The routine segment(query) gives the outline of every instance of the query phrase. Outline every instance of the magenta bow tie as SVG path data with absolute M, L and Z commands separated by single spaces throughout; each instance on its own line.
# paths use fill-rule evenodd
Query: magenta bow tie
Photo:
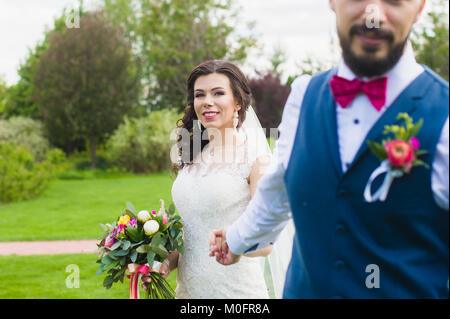
M 387 77 L 380 78 L 366 82 L 355 79 L 351 81 L 335 75 L 330 81 L 330 86 L 335 99 L 342 108 L 346 108 L 354 99 L 359 93 L 364 93 L 378 112 L 385 104 L 386 99 Z

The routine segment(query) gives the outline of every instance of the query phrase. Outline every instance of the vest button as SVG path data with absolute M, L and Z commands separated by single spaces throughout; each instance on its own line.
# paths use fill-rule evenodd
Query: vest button
M 345 264 L 344 261 L 340 260 L 336 260 L 335 262 L 335 266 L 337 269 L 341 269 L 344 268 Z
M 346 231 L 346 227 L 342 224 L 338 224 L 336 227 L 336 231 L 341 234 L 345 233 Z
M 338 190 L 338 196 L 340 197 L 344 197 L 350 195 L 350 190 L 346 187 L 340 187 Z

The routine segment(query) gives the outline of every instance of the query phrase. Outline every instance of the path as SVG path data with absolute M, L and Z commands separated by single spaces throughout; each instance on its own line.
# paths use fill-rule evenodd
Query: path
M 44 241 L 22 242 L 0 242 L 0 255 L 42 255 L 65 254 L 90 253 L 95 253 L 97 250 L 97 246 L 98 240 L 64 240 L 60 241 Z

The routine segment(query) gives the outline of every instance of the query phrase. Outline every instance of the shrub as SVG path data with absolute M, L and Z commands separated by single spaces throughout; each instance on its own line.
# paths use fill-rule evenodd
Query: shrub
M 11 142 L 0 142 L 0 202 L 7 202 L 28 199 L 41 193 L 48 185 L 53 176 L 54 170 L 54 166 L 51 160 L 55 160 L 56 153 L 54 152 L 48 154 L 52 159 L 47 159 L 43 161 L 37 162 L 27 146 L 17 145 Z
M 289 85 L 282 85 L 279 74 L 273 72 L 269 72 L 259 78 L 249 80 L 249 84 L 253 95 L 253 105 L 256 113 L 261 123 L 262 127 L 266 129 L 266 134 L 268 138 L 270 133 L 270 128 L 276 128 L 280 125 L 283 110 L 290 91 Z
M 20 146 L 26 146 L 35 160 L 40 161 L 45 159 L 45 155 L 50 148 L 49 141 L 45 138 L 43 125 L 40 121 L 24 117 L 14 117 L 7 120 L 0 120 L 0 142 L 11 142 Z
M 150 112 L 147 116 L 136 119 L 129 119 L 125 117 L 125 121 L 119 127 L 110 138 L 106 145 L 106 152 L 111 162 L 132 172 L 137 173 L 150 173 L 159 172 L 170 168 L 172 164 L 170 160 L 170 150 L 175 141 L 170 141 L 170 135 L 173 129 L 175 129 L 177 120 L 181 118 L 180 114 L 173 110 L 166 110 L 154 111 Z

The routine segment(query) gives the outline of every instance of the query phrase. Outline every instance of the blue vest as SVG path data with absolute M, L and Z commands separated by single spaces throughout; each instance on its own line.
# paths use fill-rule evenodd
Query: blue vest
M 344 174 L 341 168 L 336 119 L 336 104 L 329 87 L 329 81 L 336 70 L 327 71 L 312 78 L 304 96 L 294 145 L 285 176 L 285 181 L 296 229 L 291 262 L 288 270 L 283 298 L 448 298 L 449 258 L 449 212 L 442 209 L 436 204 L 431 187 L 432 165 L 440 135 L 449 113 L 449 85 L 426 67 L 424 72 L 409 85 L 386 111 L 371 129 L 348 169 Z M 429 153 L 421 157 L 431 168 L 414 167 L 410 173 L 394 180 L 385 202 L 365 203 L 363 192 L 370 175 L 381 163 L 367 147 L 367 140 L 382 141 L 384 126 L 398 123 L 396 116 L 402 112 L 407 112 L 415 122 L 423 118 L 424 124 L 417 136 L 423 149 Z

